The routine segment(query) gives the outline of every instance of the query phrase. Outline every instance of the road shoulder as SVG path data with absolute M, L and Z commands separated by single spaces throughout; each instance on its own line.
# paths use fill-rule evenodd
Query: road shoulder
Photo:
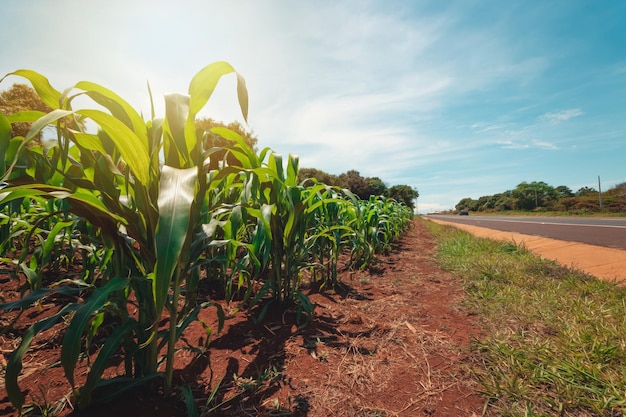
M 469 232 L 478 237 L 504 241 L 511 241 L 517 244 L 522 244 L 533 253 L 544 258 L 554 260 L 567 267 L 578 269 L 605 280 L 614 280 L 626 286 L 626 251 L 622 250 L 573 242 L 552 239 L 536 236 L 517 233 L 500 231 L 491 229 L 444 221 L 427 217 L 427 220 L 456 227 Z

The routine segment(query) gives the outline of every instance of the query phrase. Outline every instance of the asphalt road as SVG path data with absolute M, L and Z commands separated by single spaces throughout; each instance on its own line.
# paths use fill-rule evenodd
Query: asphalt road
M 425 216 L 446 221 L 460 223 L 497 230 L 545 237 L 560 240 L 578 242 L 599 246 L 622 249 L 626 249 L 626 218 L 593 218 L 571 217 L 499 216 L 481 216 L 429 215 Z

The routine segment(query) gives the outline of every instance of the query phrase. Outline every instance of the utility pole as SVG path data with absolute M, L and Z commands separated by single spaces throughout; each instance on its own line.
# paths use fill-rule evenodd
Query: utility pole
M 601 187 L 600 176 L 598 176 L 598 181 L 599 203 L 600 211 L 602 211 L 603 210 L 602 195 Z

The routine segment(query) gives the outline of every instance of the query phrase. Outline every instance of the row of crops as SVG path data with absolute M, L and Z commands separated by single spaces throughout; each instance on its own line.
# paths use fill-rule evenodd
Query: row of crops
M 217 61 L 201 70 L 191 81 L 188 95 L 173 94 L 165 96 L 165 118 L 155 118 L 154 109 L 148 122 L 116 93 L 91 82 L 80 82 L 61 93 L 52 87 L 44 76 L 24 69 L 10 74 L 28 78 L 42 101 L 54 110 L 48 113 L 29 111 L 0 116 L 0 249 L 4 271 L 23 282 L 21 299 L 0 305 L 0 309 L 21 311 L 55 294 L 75 297 L 53 315 L 32 325 L 22 336 L 20 346 L 10 355 L 5 376 L 7 393 L 14 406 L 20 410 L 26 400 L 18 384 L 22 361 L 35 335 L 60 323 L 66 323 L 60 361 L 82 409 L 91 405 L 93 390 L 108 383 L 110 393 L 146 383 L 171 389 L 175 345 L 185 329 L 209 303 L 197 300 L 199 284 L 206 279 L 223 287 L 227 302 L 236 293 L 245 307 L 278 303 L 297 312 L 298 321 L 311 320 L 314 307 L 301 289 L 304 279 L 329 287 L 337 283 L 340 268 L 365 268 L 376 254 L 389 249 L 391 242 L 410 224 L 412 210 L 382 196 L 363 201 L 346 191 L 310 179 L 298 184 L 298 158 L 290 155 L 286 160 L 267 148 L 255 153 L 237 133 L 218 126 L 210 130 L 233 143 L 217 169 L 209 170 L 209 164 L 222 149 L 205 147 L 207 133 L 195 128 L 196 115 L 206 104 L 222 75 L 234 73 L 237 77 L 237 91 L 242 114 L 247 117 L 247 92 L 243 78 L 227 63 Z M 112 355 L 122 353 L 126 375 L 106 382 L 102 377 Z M 85 352 L 92 352 L 87 379 L 78 386 L 74 371 Z M 25 137 L 11 137 L 12 123 L 30 122 L 33 126 Z M 94 103 L 93 108 L 72 109 L 79 100 Z M 218 304 L 212 305 L 222 324 L 225 315 Z M 97 134 L 84 129 L 85 124 L 98 125 Z M 164 313 L 169 317 L 169 325 L 158 327 Z M 55 140 L 40 141 L 42 132 Z

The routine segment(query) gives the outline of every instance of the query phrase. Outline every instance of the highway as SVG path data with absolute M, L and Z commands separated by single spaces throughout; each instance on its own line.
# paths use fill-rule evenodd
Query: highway
M 424 217 L 503 231 L 539 236 L 566 241 L 579 242 L 592 245 L 621 249 L 626 249 L 626 218 L 547 217 L 523 216 L 481 216 L 435 215 L 428 215 Z

